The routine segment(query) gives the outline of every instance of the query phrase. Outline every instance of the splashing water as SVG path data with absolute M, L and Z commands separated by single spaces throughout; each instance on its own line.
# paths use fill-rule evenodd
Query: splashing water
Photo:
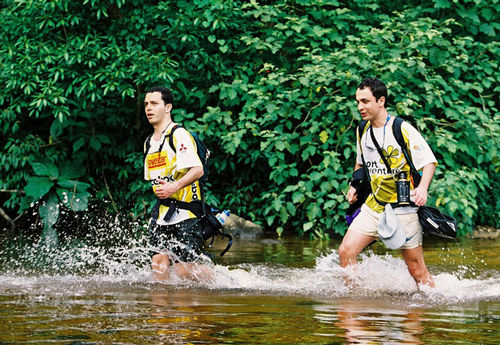
M 147 289 L 154 288 L 159 284 L 172 287 L 200 288 L 212 290 L 234 290 L 243 293 L 312 296 L 328 298 L 355 297 L 379 298 L 387 295 L 414 303 L 452 303 L 476 300 L 500 300 L 500 275 L 497 270 L 478 273 L 464 265 L 455 266 L 456 272 L 433 270 L 436 285 L 434 289 L 423 286 L 418 287 L 410 275 L 403 260 L 388 254 L 380 255 L 369 252 L 362 254 L 358 265 L 344 269 L 340 267 L 338 253 L 333 248 L 317 257 L 312 267 L 291 267 L 278 262 L 244 262 L 245 256 L 238 257 L 239 263 L 228 265 L 214 264 L 206 258 L 202 268 L 210 272 L 211 279 L 184 280 L 174 275 L 168 282 L 154 282 L 151 277 L 150 260 L 150 248 L 147 244 L 147 240 L 144 236 L 129 239 L 126 245 L 108 246 L 93 245 L 80 241 L 71 241 L 54 248 L 41 242 L 29 245 L 0 249 L 0 291 L 9 292 L 66 294 L 85 293 L 88 289 L 105 284 L 133 284 Z M 346 277 L 355 283 L 356 289 L 349 288 L 344 281 Z M 240 241 L 237 246 L 245 246 L 248 242 Z

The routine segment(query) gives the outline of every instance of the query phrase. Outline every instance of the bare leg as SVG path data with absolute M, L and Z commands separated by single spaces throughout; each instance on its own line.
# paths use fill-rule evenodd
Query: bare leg
M 214 275 L 212 270 L 207 266 L 202 264 L 191 262 L 181 262 L 173 264 L 173 268 L 176 276 L 182 279 L 186 279 L 203 282 L 210 282 Z
M 401 251 L 404 259 L 407 265 L 409 272 L 418 284 L 424 284 L 433 287 L 435 286 L 434 281 L 432 277 L 426 267 L 423 254 L 423 250 L 422 246 L 418 246 L 418 247 L 410 249 L 402 249 Z
M 152 269 L 153 275 L 156 280 L 166 280 L 170 278 L 169 266 L 170 266 L 171 261 L 168 255 L 164 254 L 157 254 L 153 256 L 152 261 Z
M 340 263 L 341 267 L 345 267 L 357 264 L 357 257 L 360 252 L 374 240 L 374 237 L 362 234 L 353 230 L 348 230 L 344 237 L 342 242 L 339 248 L 339 255 Z M 352 288 L 356 288 L 356 285 L 352 279 L 346 274 L 344 274 L 343 278 L 346 285 Z
M 344 237 L 342 242 L 338 250 L 340 259 L 340 263 L 342 267 L 346 267 L 350 265 L 355 265 L 357 261 L 357 257 L 359 253 L 373 241 L 375 237 L 363 234 L 353 230 L 348 230 Z

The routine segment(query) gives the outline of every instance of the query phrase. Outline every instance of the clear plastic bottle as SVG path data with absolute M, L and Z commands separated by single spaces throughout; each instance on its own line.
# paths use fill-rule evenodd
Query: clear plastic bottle
M 221 212 L 215 215 L 217 216 L 214 216 L 218 219 L 221 224 L 224 224 L 228 218 L 230 214 L 230 212 L 229 210 L 225 210 Z

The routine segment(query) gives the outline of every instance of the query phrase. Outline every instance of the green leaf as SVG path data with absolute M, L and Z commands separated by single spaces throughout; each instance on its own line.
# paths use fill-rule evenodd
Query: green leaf
M 59 172 L 57 167 L 53 164 L 49 162 L 45 163 L 35 162 L 36 163 L 32 163 L 32 166 L 34 171 L 36 175 L 49 177 L 53 179 L 57 179 L 59 175 Z
M 435 5 L 436 8 L 450 8 L 451 5 L 450 4 L 449 0 L 436 0 Z
M 24 189 L 26 195 L 32 197 L 36 200 L 40 199 L 42 197 L 49 192 L 49 191 L 54 184 L 49 178 L 45 177 L 30 177 Z
M 95 137 L 91 137 L 89 143 L 92 148 L 97 151 L 99 151 L 101 147 L 101 142 L 97 139 Z
M 72 161 L 64 161 L 60 167 L 60 179 L 70 180 L 79 178 L 84 175 L 85 171 L 85 167 L 79 163 Z
M 314 223 L 312 222 L 306 222 L 305 224 L 304 222 L 303 228 L 304 232 L 306 232 L 312 229 L 314 225 Z
M 90 184 L 73 180 L 59 180 L 57 183 L 60 187 L 64 188 L 71 192 L 75 190 L 80 192 L 84 192 L 88 190 L 89 187 L 90 189 Z
M 484 33 L 490 36 L 495 37 L 496 34 L 494 29 L 493 26 L 490 25 L 486 23 L 484 23 L 479 26 L 479 30 Z
M 82 137 L 73 143 L 73 152 L 77 152 L 85 143 L 86 142 L 86 138 Z
M 50 128 L 50 134 L 54 139 L 60 136 L 63 131 L 64 127 L 62 123 L 58 120 L 54 120 Z
M 298 204 L 302 203 L 305 199 L 305 197 L 304 193 L 297 191 L 292 194 L 292 200 L 294 204 Z

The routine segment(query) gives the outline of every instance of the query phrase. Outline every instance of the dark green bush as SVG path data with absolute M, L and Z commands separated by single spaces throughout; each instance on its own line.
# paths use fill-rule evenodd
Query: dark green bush
M 3 1 L 1 12 L 3 23 L 0 50 L 1 166 L 0 188 L 26 192 L 1 195 L 4 206 L 12 216 L 23 211 L 34 201 L 42 199 L 40 213 L 48 227 L 56 222 L 59 206 L 78 211 L 86 209 L 89 197 L 104 201 L 101 206 L 136 217 L 145 213 L 154 197 L 142 177 L 142 144 L 151 129 L 144 116 L 142 106 L 145 89 L 156 84 L 170 86 L 175 93 L 174 118 L 201 135 L 213 151 L 209 200 L 216 205 L 222 205 L 281 234 L 285 230 L 321 237 L 334 233 L 343 234 L 346 228 L 343 217 L 347 205 L 344 195 L 355 158 L 354 129 L 359 119 L 353 96 L 362 77 L 377 76 L 387 82 L 391 96 L 390 112 L 409 120 L 421 130 L 433 148 L 440 163 L 431 190 L 431 202 L 459 219 L 462 236 L 479 223 L 498 227 L 499 211 L 498 190 L 500 118 L 498 96 L 499 86 L 498 0 L 412 1 L 411 5 L 393 1 L 220 1 L 212 0 L 180 1 L 95 0 Z

